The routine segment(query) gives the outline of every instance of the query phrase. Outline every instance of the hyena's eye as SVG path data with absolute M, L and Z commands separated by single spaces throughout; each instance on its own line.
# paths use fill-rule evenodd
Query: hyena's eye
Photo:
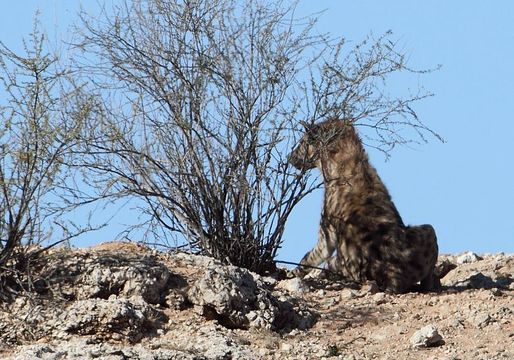
M 314 125 L 307 129 L 306 136 L 310 144 L 314 144 L 319 141 L 320 137 L 320 133 L 321 133 L 319 125 Z

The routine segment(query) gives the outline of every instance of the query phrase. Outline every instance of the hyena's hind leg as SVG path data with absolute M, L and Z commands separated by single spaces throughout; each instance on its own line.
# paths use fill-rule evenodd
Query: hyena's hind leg
M 326 262 L 326 270 L 325 278 L 334 279 L 339 280 L 354 281 L 350 273 L 348 273 L 347 269 L 343 262 L 344 260 L 340 258 L 341 257 L 336 254 L 330 258 Z
M 424 292 L 433 291 L 439 291 L 441 287 L 440 279 L 435 270 L 438 257 L 438 249 L 436 233 L 433 227 L 427 224 L 428 225 L 412 226 L 407 227 L 407 235 L 409 243 L 417 248 L 416 253 L 420 255 L 418 260 L 421 272 L 420 287 L 420 291 Z
M 301 261 L 299 266 L 293 270 L 293 275 L 302 277 L 306 275 L 312 268 L 309 267 L 316 267 L 330 259 L 336 248 L 336 235 L 332 228 L 326 225 L 322 220 L 319 231 L 318 240 L 315 246 L 312 250 L 305 254 Z

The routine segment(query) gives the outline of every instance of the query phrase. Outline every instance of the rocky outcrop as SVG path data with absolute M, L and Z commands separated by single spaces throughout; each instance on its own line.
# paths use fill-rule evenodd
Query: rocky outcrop
M 41 261 L 33 264 L 33 291 L 21 293 L 10 302 L 0 302 L 0 359 L 48 359 L 117 359 L 353 359 L 384 358 L 407 359 L 425 357 L 423 351 L 429 351 L 432 358 L 514 359 L 514 283 L 514 257 L 505 254 L 489 255 L 441 256 L 439 269 L 443 276 L 441 293 L 421 294 L 417 293 L 395 294 L 380 292 L 374 283 L 357 285 L 322 277 L 292 278 L 264 277 L 234 266 L 226 266 L 210 258 L 181 253 L 165 254 L 133 244 L 113 243 L 86 250 L 53 250 Z
M 308 328 L 315 323 L 316 315 L 297 299 L 289 296 L 286 292 L 274 291 L 276 280 L 259 276 L 241 268 L 223 265 L 213 259 L 186 254 L 164 255 L 134 245 L 134 250 L 124 244 L 122 250 L 112 246 L 107 249 L 79 250 L 75 251 L 63 249 L 50 252 L 47 257 L 33 265 L 38 284 L 31 293 L 25 293 L 9 303 L 0 303 L 0 345 L 20 346 L 16 359 L 30 359 L 95 358 L 96 354 L 103 353 L 107 358 L 144 357 L 144 347 L 136 346 L 143 339 L 152 339 L 152 348 L 160 349 L 152 359 L 191 358 L 223 359 L 236 352 L 240 358 L 252 358 L 215 328 L 203 335 L 202 340 L 191 343 L 187 327 L 175 339 L 185 338 L 182 342 L 157 341 L 162 334 L 177 331 L 185 325 L 174 323 L 176 315 L 190 317 L 191 311 L 198 316 L 197 321 L 206 323 L 212 322 L 226 329 L 257 329 L 279 331 Z M 70 344 L 85 343 L 79 352 Z M 22 345 L 43 340 L 48 343 L 42 345 Z M 113 343 L 126 344 L 117 348 Z
M 54 252 L 49 255 L 44 264 L 39 264 L 42 290 L 49 290 L 60 293 L 62 297 L 72 300 L 80 300 L 97 298 L 106 299 L 113 295 L 128 298 L 132 296 L 141 296 L 148 304 L 158 304 L 163 302 L 168 283 L 173 276 L 168 268 L 161 262 L 157 261 L 156 257 L 146 253 L 141 254 L 128 252 L 120 252 L 102 251 L 89 253 L 82 251 L 74 252 L 65 250 L 58 252 Z
M 315 320 L 315 315 L 307 309 L 298 307 L 295 303 L 286 299 L 282 300 L 277 299 L 271 292 L 271 284 L 267 284 L 259 277 L 254 276 L 247 270 L 232 266 L 208 268 L 189 290 L 187 296 L 189 301 L 194 305 L 196 310 L 208 319 L 217 319 L 221 325 L 231 328 L 240 328 L 247 329 L 251 327 L 272 330 L 279 330 L 285 327 L 290 329 L 295 328 L 305 329 L 313 324 Z
M 185 352 L 171 349 L 161 348 L 150 349 L 140 345 L 127 346 L 118 344 L 114 345 L 107 343 L 92 344 L 82 339 L 78 339 L 68 342 L 64 342 L 57 345 L 45 344 L 37 344 L 21 346 L 18 349 L 18 354 L 9 358 L 13 360 L 33 360 L 37 359 L 54 360 L 91 360 L 95 359 L 110 360 L 133 359 L 172 360 L 198 360 L 206 358 Z

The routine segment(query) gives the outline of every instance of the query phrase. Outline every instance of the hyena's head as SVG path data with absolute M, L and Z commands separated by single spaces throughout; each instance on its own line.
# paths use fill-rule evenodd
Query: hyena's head
M 288 162 L 299 170 L 308 170 L 317 167 L 321 167 L 321 158 L 332 155 L 339 151 L 341 141 L 349 131 L 353 129 L 349 121 L 341 120 L 330 120 L 315 124 L 305 126 L 306 130 L 304 135 L 301 139 L 296 147 L 288 156 Z

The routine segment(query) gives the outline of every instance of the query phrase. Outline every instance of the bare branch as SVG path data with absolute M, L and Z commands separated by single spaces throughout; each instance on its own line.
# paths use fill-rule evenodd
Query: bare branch
M 301 19 L 295 18 L 295 6 L 288 1 L 190 0 L 127 0 L 95 19 L 83 14 L 76 49 L 82 52 L 76 69 L 92 86 L 88 89 L 94 105 L 82 138 L 79 162 L 74 166 L 83 166 L 93 173 L 88 184 L 98 189 L 100 196 L 139 198 L 145 205 L 140 208 L 149 241 L 153 243 L 172 235 L 221 260 L 260 271 L 269 270 L 281 242 L 285 224 L 292 210 L 302 198 L 320 186 L 319 180 L 312 174 L 298 173 L 289 165 L 285 156 L 294 145 L 303 128 L 300 121 L 314 122 L 327 117 L 348 118 L 376 130 L 378 145 L 386 149 L 407 141 L 398 131 L 400 127 L 411 126 L 423 140 L 425 133 L 432 133 L 418 118 L 410 105 L 431 95 L 423 92 L 407 97 L 392 96 L 387 92 L 386 80 L 396 72 L 412 72 L 389 32 L 375 40 L 371 38 L 348 50 L 345 40 L 333 41 L 327 35 L 314 35 L 315 18 Z

